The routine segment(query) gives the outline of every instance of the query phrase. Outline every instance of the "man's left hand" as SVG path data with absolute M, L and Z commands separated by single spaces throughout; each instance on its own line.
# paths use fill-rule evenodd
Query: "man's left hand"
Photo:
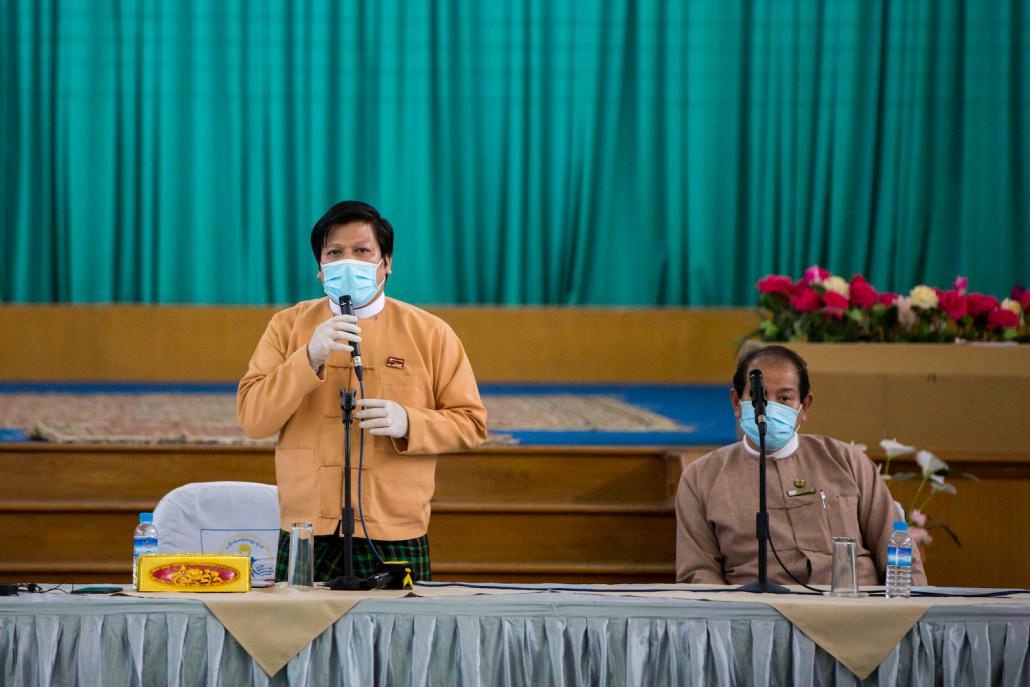
M 408 431 L 408 418 L 405 409 L 394 401 L 379 399 L 360 399 L 357 404 L 364 408 L 355 413 L 355 417 L 361 420 L 359 427 L 368 430 L 371 435 L 386 436 L 398 439 L 406 438 Z

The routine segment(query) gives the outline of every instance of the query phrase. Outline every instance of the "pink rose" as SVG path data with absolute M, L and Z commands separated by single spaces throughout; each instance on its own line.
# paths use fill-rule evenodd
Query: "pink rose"
M 957 276 L 954 282 L 953 289 L 956 292 L 960 295 L 965 295 L 967 291 L 968 281 L 966 277 L 961 276 Z
M 794 283 L 790 277 L 781 275 L 768 275 L 759 281 L 757 285 L 757 290 L 761 293 L 773 294 L 777 293 L 790 294 Z
M 1019 315 L 1011 310 L 999 307 L 990 313 L 988 317 L 987 329 L 1008 328 L 1013 328 L 1018 327 L 1020 323 L 1020 319 Z
M 906 331 L 911 331 L 918 321 L 919 316 L 914 312 L 910 298 L 905 297 L 899 297 L 896 302 L 898 310 L 898 321 Z
M 867 280 L 860 275 L 855 275 L 850 284 L 850 302 L 857 307 L 862 308 L 869 308 L 878 302 L 878 295 L 875 289 L 871 286 Z
M 957 321 L 966 315 L 968 311 L 967 297 L 956 291 L 941 292 L 939 303 L 939 307 L 947 312 L 952 320 Z
M 926 515 L 917 509 L 913 509 L 909 515 L 909 520 L 912 525 L 918 527 L 925 527 L 927 520 Z
M 818 293 L 811 289 L 807 288 L 802 289 L 797 289 L 790 299 L 790 303 L 792 308 L 800 312 L 810 312 L 818 310 L 822 304 Z
M 827 270 L 817 265 L 814 265 L 805 270 L 802 282 L 806 285 L 814 283 L 820 283 L 830 277 L 831 273 Z
M 881 304 L 888 307 L 895 304 L 899 297 L 899 294 L 889 293 L 881 293 L 878 295 L 878 299 Z
M 972 317 L 976 318 L 988 315 L 998 308 L 999 304 L 998 299 L 992 296 L 974 292 L 967 295 L 968 312 Z

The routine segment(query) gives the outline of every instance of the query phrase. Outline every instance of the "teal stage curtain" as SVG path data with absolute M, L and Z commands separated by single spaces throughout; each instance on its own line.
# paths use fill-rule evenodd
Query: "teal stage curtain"
M 1006 296 L 1013 283 L 1030 281 L 1030 153 L 1028 4 L 1019 0 L 838 0 L 661 2 L 560 0 L 437 2 L 406 0 L 329 1 L 259 0 L 3 0 L 0 4 L 0 140 L 2 146 L 0 300 L 11 302 L 282 303 L 320 295 L 307 235 L 318 216 L 335 200 L 360 197 L 380 207 L 398 231 L 392 294 L 418 303 L 721 305 L 754 303 L 754 282 L 769 271 L 796 275 L 815 262 L 847 277 L 859 271 L 885 291 L 925 282 L 946 286 L 957 273 L 971 277 L 970 288 Z

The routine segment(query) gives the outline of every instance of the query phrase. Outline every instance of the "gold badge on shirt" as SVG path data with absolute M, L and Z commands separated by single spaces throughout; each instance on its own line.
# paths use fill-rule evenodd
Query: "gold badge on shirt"
M 398 369 L 403 369 L 405 365 L 404 359 L 399 357 L 393 356 L 388 356 L 386 363 L 387 367 Z
M 794 497 L 804 495 L 813 494 L 817 491 L 814 487 L 806 486 L 806 480 L 798 478 L 794 480 L 794 489 L 792 489 L 787 492 L 788 497 Z

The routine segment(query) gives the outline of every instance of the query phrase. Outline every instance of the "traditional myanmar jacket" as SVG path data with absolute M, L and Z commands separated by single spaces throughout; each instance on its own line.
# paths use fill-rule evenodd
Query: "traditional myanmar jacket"
M 832 538 L 853 537 L 856 542 L 856 564 L 859 585 L 884 584 L 887 559 L 887 545 L 896 517 L 895 505 L 873 462 L 855 447 L 822 435 L 798 435 L 796 450 L 776 459 L 767 459 L 767 503 L 771 541 L 786 566 L 802 583 L 831 584 Z M 677 582 L 737 585 L 757 580 L 758 569 L 755 524 L 758 501 L 759 461 L 742 441 L 707 454 L 684 468 L 677 492 Z M 778 565 L 770 549 L 767 560 L 768 580 L 783 584 L 794 584 Z M 917 550 L 913 550 L 913 584 L 926 584 L 926 577 Z
M 365 433 L 364 458 L 361 474 L 361 498 L 369 537 L 384 540 L 409 540 L 427 533 L 437 454 L 471 449 L 485 441 L 486 414 L 469 361 L 457 336 L 443 320 L 414 306 L 387 297 L 383 311 L 360 322 L 365 397 L 394 400 L 408 412 L 408 439 L 400 440 Z M 298 304 L 274 315 L 257 346 L 238 388 L 237 408 L 240 424 L 248 435 L 259 439 L 279 432 L 275 460 L 282 527 L 288 530 L 292 521 L 313 521 L 317 535 L 333 534 L 341 520 L 343 453 L 344 443 L 340 389 L 358 388 L 350 352 L 334 352 L 316 375 L 307 358 L 307 345 L 315 328 L 333 315 L 327 297 Z M 352 502 L 356 512 L 359 473 L 359 421 L 356 417 L 352 429 Z M 359 524 L 355 536 L 363 535 Z

